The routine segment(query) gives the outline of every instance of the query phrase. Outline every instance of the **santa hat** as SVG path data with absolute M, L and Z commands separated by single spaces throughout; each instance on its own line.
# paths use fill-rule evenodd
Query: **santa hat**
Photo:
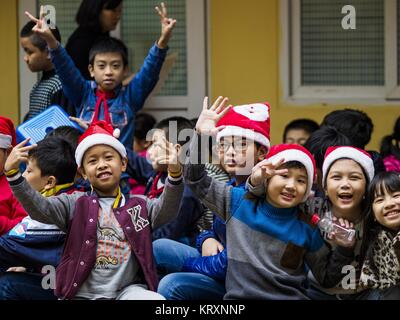
M 7 149 L 11 146 L 15 146 L 16 144 L 16 135 L 14 125 L 12 121 L 8 118 L 1 116 L 0 117 L 0 148 L 3 149 Z
M 324 159 L 322 170 L 323 176 L 323 184 L 325 185 L 326 178 L 329 170 L 332 164 L 337 160 L 345 158 L 353 160 L 359 164 L 364 170 L 367 176 L 369 182 L 373 179 L 375 171 L 373 161 L 369 153 L 361 149 L 355 147 L 347 146 L 336 146 L 328 148 L 325 154 Z
M 124 159 L 127 155 L 127 153 L 124 145 L 118 140 L 119 134 L 119 129 L 114 129 L 110 124 L 105 121 L 101 120 L 102 121 L 93 122 L 85 132 L 79 139 L 75 154 L 76 162 L 79 168 L 80 167 L 85 152 L 90 148 L 96 145 L 106 145 L 110 146 L 116 150 Z
M 274 164 L 283 158 L 285 163 L 292 161 L 297 161 L 304 165 L 307 173 L 308 178 L 307 189 L 302 202 L 306 201 L 311 192 L 311 189 L 316 176 L 316 167 L 315 160 L 311 153 L 301 145 L 293 144 L 280 144 L 272 146 L 266 157 L 268 159 Z
M 257 103 L 253 104 L 237 106 L 230 109 L 225 116 L 220 119 L 216 126 L 227 126 L 217 134 L 217 142 L 219 142 L 222 137 L 229 136 L 238 136 L 253 140 L 268 148 L 270 147 L 270 107 L 268 103 Z

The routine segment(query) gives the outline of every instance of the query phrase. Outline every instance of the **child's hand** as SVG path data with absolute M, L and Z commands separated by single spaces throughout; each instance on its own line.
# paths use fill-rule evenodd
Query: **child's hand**
M 69 119 L 72 121 L 76 122 L 83 130 L 87 130 L 90 124 L 91 123 L 82 119 L 70 116 Z
M 224 250 L 224 248 L 222 244 L 220 242 L 213 238 L 209 238 L 205 240 L 202 245 L 202 256 L 212 256 L 216 255 Z
M 173 28 L 175 27 L 177 20 L 168 17 L 167 13 L 167 9 L 164 3 L 162 1 L 161 5 L 161 9 L 157 6 L 156 5 L 155 9 L 160 17 L 161 27 L 162 27 L 161 31 L 161 35 L 158 41 L 157 42 L 157 46 L 162 49 L 166 48 L 171 37 Z
M 203 109 L 200 115 L 196 124 L 196 131 L 201 134 L 214 136 L 220 131 L 225 128 L 225 126 L 221 126 L 217 128 L 216 127 L 217 122 L 229 111 L 232 105 L 226 106 L 228 99 L 221 96 L 217 98 L 217 99 L 211 107 L 212 108 L 208 109 L 208 97 L 205 97 L 203 103 Z
M 155 161 L 159 164 L 164 164 L 168 165 L 168 171 L 172 173 L 177 173 L 182 172 L 182 166 L 180 162 L 179 161 L 179 154 L 181 147 L 179 144 L 175 145 L 174 144 L 167 141 L 165 137 L 162 137 L 162 142 L 161 140 L 160 147 L 161 151 L 159 155 Z
M 23 162 L 27 163 L 28 161 L 28 153 L 29 151 L 37 146 L 36 144 L 29 146 L 25 146 L 31 138 L 28 138 L 23 141 L 14 147 L 11 152 L 6 161 L 4 168 L 5 172 L 16 169 L 18 169 L 21 162 Z
M 332 232 L 327 235 L 328 239 L 333 242 L 337 245 L 342 247 L 353 248 L 356 243 L 356 239 L 355 235 L 351 241 L 349 241 L 344 239 L 338 235 L 333 232 Z M 347 229 L 354 229 L 354 224 L 345 219 L 341 218 L 337 218 L 333 216 L 332 219 L 333 222 Z
M 58 42 L 52 33 L 46 21 L 43 6 L 41 6 L 40 9 L 40 18 L 38 19 L 33 16 L 29 12 L 25 11 L 25 13 L 29 18 L 32 21 L 36 23 L 36 24 L 32 29 L 33 32 L 37 34 L 46 41 L 46 42 L 50 49 L 55 49 L 59 46 Z
M 274 175 L 283 174 L 287 173 L 289 169 L 280 169 L 278 170 L 276 169 L 284 163 L 284 159 L 280 159 L 276 164 L 271 163 L 270 159 L 265 159 L 257 164 L 253 167 L 249 182 L 250 182 L 251 185 L 255 187 L 263 183 Z

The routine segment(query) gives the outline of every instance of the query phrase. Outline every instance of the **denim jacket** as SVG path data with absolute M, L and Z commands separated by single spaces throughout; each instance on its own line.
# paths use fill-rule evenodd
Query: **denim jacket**
M 159 74 L 166 55 L 167 49 L 160 49 L 154 44 L 145 59 L 144 63 L 140 70 L 135 76 L 128 86 L 118 86 L 115 90 L 115 98 L 107 99 L 111 121 L 114 128 L 119 128 L 121 132 L 120 137 L 120 141 L 128 148 L 132 147 L 134 128 L 134 119 L 135 115 L 143 106 L 145 101 L 155 86 L 159 78 Z M 51 57 L 57 73 L 62 82 L 63 90 L 66 95 L 75 108 L 77 117 L 87 121 L 92 121 L 93 119 L 97 98 L 95 92 L 97 85 L 95 81 L 91 81 L 85 80 L 64 48 L 60 45 L 55 49 L 50 51 Z M 99 120 L 104 119 L 104 112 L 102 107 L 99 113 Z

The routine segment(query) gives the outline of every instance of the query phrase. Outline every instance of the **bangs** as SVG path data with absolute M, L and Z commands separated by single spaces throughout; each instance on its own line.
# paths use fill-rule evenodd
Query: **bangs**
M 371 194 L 372 194 L 374 199 L 375 198 L 387 194 L 392 194 L 396 192 L 400 191 L 400 178 L 398 174 L 394 172 L 382 172 L 375 177 L 371 185 Z

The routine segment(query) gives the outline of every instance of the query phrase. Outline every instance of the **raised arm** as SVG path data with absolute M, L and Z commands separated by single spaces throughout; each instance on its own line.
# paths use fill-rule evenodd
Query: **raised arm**
M 161 3 L 161 7 L 154 7 L 160 18 L 161 28 L 161 34 L 155 45 L 150 50 L 140 70 L 129 83 L 128 88 L 128 96 L 132 107 L 135 111 L 139 111 L 142 107 L 146 99 L 154 88 L 158 81 L 161 68 L 165 59 L 169 41 L 172 35 L 172 31 L 176 24 L 176 20 L 168 17 L 167 9 L 164 3 Z
M 31 30 L 34 32 L 46 41 L 48 47 L 51 55 L 52 61 L 56 70 L 57 74 L 62 82 L 63 90 L 69 100 L 74 106 L 76 110 L 76 114 L 80 113 L 81 102 L 85 94 L 90 88 L 90 82 L 85 80 L 66 51 L 55 38 L 46 22 L 43 9 L 41 5 L 40 14 L 40 18 L 38 19 L 33 16 L 28 12 L 24 12 L 29 18 L 32 21 L 36 23 L 35 27 Z

